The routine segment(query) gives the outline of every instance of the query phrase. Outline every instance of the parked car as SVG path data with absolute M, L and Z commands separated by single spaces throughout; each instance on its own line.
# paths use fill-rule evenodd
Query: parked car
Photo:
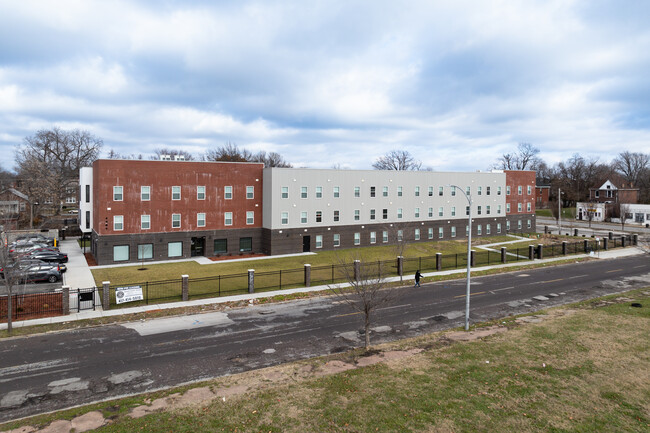
M 10 265 L 10 268 L 14 270 L 17 278 L 21 281 L 35 281 L 39 275 L 45 275 L 48 277 L 41 280 L 45 281 L 50 279 L 49 277 L 52 273 L 47 274 L 46 269 L 52 269 L 59 272 L 59 278 L 61 273 L 67 270 L 66 266 L 58 263 L 48 263 L 40 260 L 32 259 L 23 259 L 25 260 L 20 260 Z M 5 275 L 4 273 L 5 269 L 0 267 L 0 278 L 4 279 Z M 54 280 L 49 282 L 54 282 L 58 280 Z
M 68 262 L 68 258 L 67 254 L 55 251 L 35 251 L 28 254 L 26 258 L 37 259 L 47 262 L 51 262 L 64 263 Z
M 21 255 L 22 254 L 28 253 L 35 250 L 43 248 L 48 248 L 48 244 L 44 244 L 28 242 L 26 243 L 18 244 L 9 248 L 9 253 Z
M 35 243 L 41 243 L 46 244 L 52 246 L 54 243 L 54 238 L 45 236 L 39 233 L 35 233 L 37 234 L 32 234 L 24 235 L 17 237 L 13 244 L 17 244 L 30 242 Z
M 19 274 L 19 280 L 22 282 L 31 282 L 46 281 L 52 283 L 54 283 L 61 280 L 61 274 L 58 270 L 56 265 L 46 263 L 42 264 L 35 264 L 21 270 Z

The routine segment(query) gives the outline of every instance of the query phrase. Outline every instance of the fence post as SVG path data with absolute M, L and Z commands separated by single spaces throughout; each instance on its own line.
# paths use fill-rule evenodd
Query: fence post
M 189 276 L 187 275 L 181 275 L 182 281 L 182 301 L 185 301 L 184 302 L 189 300 Z
M 544 229 L 544 233 L 547 234 L 548 234 L 549 230 L 548 231 L 548 226 L 545 226 Z
M 609 231 L 611 232 L 608 232 L 608 236 L 609 240 L 613 240 L 613 232 Z
M 584 240 L 583 242 L 584 246 L 583 248 L 585 253 L 589 253 L 588 252 L 589 247 L 588 240 Z
M 505 247 L 501 247 L 501 261 L 503 264 L 507 263 L 507 253 L 506 255 L 507 248 Z
M 102 283 L 103 291 L 102 302 L 102 306 L 103 310 L 109 310 L 110 308 L 110 281 L 105 281 L 103 282 Z
M 638 234 L 634 234 L 632 237 L 632 244 L 633 246 L 637 246 L 638 244 Z
M 441 271 L 442 269 L 442 253 L 436 253 L 436 269 L 437 271 Z
M 608 243 L 609 239 L 607 238 L 603 238 L 603 248 L 604 250 L 608 250 Z
M 621 239 L 621 247 L 626 247 L 626 236 L 622 236 Z
M 574 236 L 576 236 L 577 238 L 578 234 L 578 229 L 574 229 Z
M 471 250 L 470 255 L 470 267 L 475 267 L 475 251 L 473 250 Z
M 402 256 L 398 256 L 397 259 L 397 266 L 398 276 L 403 277 L 403 258 Z M 356 269 L 355 267 L 355 271 L 356 273 Z
M 529 245 L 528 248 L 528 259 L 530 260 L 534 260 L 534 247 L 533 245 Z
M 562 255 L 567 255 L 567 243 L 568 242 L 564 241 L 562 243 Z
M 355 282 L 359 282 L 360 278 L 360 260 L 354 260 L 353 267 L 354 276 L 354 280 Z
M 309 264 L 304 264 L 304 286 L 306 287 L 310 287 L 311 277 L 311 265 Z
M 62 314 L 65 315 L 69 315 L 70 313 L 70 286 L 65 285 L 63 286 L 62 287 Z
M 538 244 L 537 249 L 538 250 L 537 253 L 538 259 L 543 259 L 543 246 L 542 244 Z
M 254 269 L 249 269 L 248 272 L 248 291 L 250 294 L 254 293 Z

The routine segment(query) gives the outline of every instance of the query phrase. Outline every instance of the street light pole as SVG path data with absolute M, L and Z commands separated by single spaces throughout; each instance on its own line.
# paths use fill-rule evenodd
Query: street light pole
M 562 189 L 558 188 L 558 225 L 559 235 L 561 235 L 561 190 Z
M 447 185 L 455 189 L 460 191 L 467 200 L 469 207 L 468 218 L 468 232 L 467 255 L 467 264 L 466 287 L 466 302 L 465 325 L 465 330 L 468 331 L 469 329 L 470 297 L 471 291 L 471 246 L 472 224 L 472 206 L 471 193 L 467 194 L 461 189 L 455 185 Z

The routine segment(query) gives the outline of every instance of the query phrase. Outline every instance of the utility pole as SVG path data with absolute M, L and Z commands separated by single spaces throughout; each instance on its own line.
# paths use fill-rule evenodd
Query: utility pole
M 562 189 L 558 188 L 558 225 L 559 235 L 561 235 L 561 190 Z

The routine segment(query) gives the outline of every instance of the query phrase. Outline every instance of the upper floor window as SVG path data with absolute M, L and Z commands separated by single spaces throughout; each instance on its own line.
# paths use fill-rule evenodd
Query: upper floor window
M 303 211 L 301 214 L 300 220 L 301 224 L 306 224 L 307 222 L 307 212 Z
M 197 227 L 205 227 L 206 223 L 206 214 L 204 213 L 197 213 Z
M 433 196 L 433 189 L 435 189 L 431 186 L 429 186 L 428 189 L 428 196 L 431 197 Z
M 439 186 L 438 190 L 438 194 L 439 196 L 443 196 L 444 194 L 444 188 L 443 186 Z
M 150 229 L 150 215 L 141 215 L 141 229 L 146 230 L 146 229 Z
M 482 186 L 478 186 L 477 189 L 477 195 L 480 195 L 478 196 L 482 195 Z
M 370 220 L 375 220 L 375 209 L 370 209 Z
M 149 201 L 150 199 L 150 186 L 141 186 L 141 201 Z
M 439 218 L 440 217 L 444 216 L 444 207 L 439 207 L 438 214 Z
M 113 189 L 113 200 L 116 201 L 122 201 L 123 199 L 123 187 L 121 186 L 114 186 Z
M 518 212 L 522 212 L 522 203 L 518 203 L 518 207 L 517 208 Z
M 370 189 L 370 197 L 375 197 L 375 186 L 371 186 Z
M 305 199 L 308 198 L 308 188 L 306 187 L 301 187 L 301 199 Z
M 180 200 L 181 198 L 181 187 L 179 186 L 172 186 L 172 200 Z
M 531 203 L 529 203 L 531 202 L 527 203 L 527 212 L 531 212 Z
M 502 189 L 501 185 L 500 187 L 499 185 L 497 188 L 497 195 L 501 195 Z
M 383 197 L 388 197 L 388 186 L 384 186 L 382 192 Z
M 428 217 L 431 218 L 433 217 L 433 207 L 429 207 L 428 210 Z
M 228 226 L 233 225 L 233 213 L 231 212 L 225 212 L 224 215 L 224 225 Z
M 340 196 L 340 187 L 336 186 L 333 189 L 333 194 L 334 198 L 339 198 Z
M 470 196 L 471 192 L 471 188 L 472 187 L 468 186 L 466 188 L 466 195 L 469 196 Z
M 597 189 L 595 192 L 595 198 L 599 198 L 599 192 Z
M 355 211 L 354 209 L 354 219 L 355 221 L 359 221 L 360 219 L 360 210 L 356 209 Z
M 282 187 L 281 188 L 281 198 L 285 199 L 289 197 L 289 194 L 288 187 L 284 186 Z
M 205 200 L 205 186 L 197 186 L 197 200 Z
M 491 209 L 490 205 L 486 205 L 486 215 L 490 215 Z
M 531 195 L 532 193 L 532 188 L 531 186 L 527 186 L 527 195 Z
M 289 217 L 288 216 L 288 212 L 282 212 L 281 215 L 281 224 L 283 225 L 287 225 Z
M 492 187 L 488 186 L 486 188 L 486 195 L 488 195 L 489 196 L 491 192 L 491 188 Z
M 254 211 L 247 211 L 246 214 L 246 223 L 247 225 L 251 225 L 254 224 Z
M 225 186 L 224 189 L 224 199 L 232 199 L 232 194 L 233 196 L 232 190 L 232 186 Z
M 247 186 L 246 189 L 246 199 L 254 199 L 254 186 Z
M 398 186 L 397 189 L 397 196 L 401 197 L 403 194 L 403 190 L 402 186 Z
M 420 209 L 421 208 L 417 207 L 416 206 L 414 214 L 415 218 L 419 218 L 420 216 Z
M 456 216 L 456 209 L 455 207 L 451 207 L 451 215 L 452 217 Z
M 335 222 L 339 222 L 340 218 L 340 211 L 335 209 L 333 217 L 334 221 Z
M 456 196 L 456 187 L 452 187 L 451 190 L 451 196 Z
M 511 186 L 507 185 L 509 186 L 506 186 L 506 195 L 511 195 Z
M 316 211 L 316 222 L 318 223 L 322 222 L 322 211 Z
M 121 215 L 114 215 L 114 229 L 115 231 L 119 231 L 123 230 L 123 225 L 124 217 Z
M 388 219 L 388 209 L 383 209 L 382 212 L 382 217 L 384 220 Z
M 421 187 L 417 186 L 415 188 L 415 195 L 416 197 L 420 196 L 420 188 Z
M 181 226 L 181 215 L 179 214 L 172 214 L 172 228 L 180 228 Z
M 477 206 L 477 211 L 478 215 L 481 215 L 482 213 L 482 208 L 479 204 L 479 206 Z
M 315 197 L 318 198 L 322 198 L 322 186 L 321 188 L 320 186 L 315 188 Z
M 523 191 L 522 190 L 522 186 L 518 186 L 518 195 L 522 195 Z
M 402 218 L 402 208 L 398 208 L 397 211 L 397 218 L 400 219 Z
M 360 187 L 356 186 L 354 188 L 354 197 L 360 197 Z

